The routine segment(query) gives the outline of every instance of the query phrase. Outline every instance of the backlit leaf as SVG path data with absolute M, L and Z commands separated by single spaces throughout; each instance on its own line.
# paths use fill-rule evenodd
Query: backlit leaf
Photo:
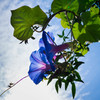
M 98 42 L 100 39 L 100 18 L 98 17 L 96 17 L 95 20 L 88 23 L 86 24 L 88 25 L 81 25 L 77 23 L 74 24 L 73 28 L 73 32 L 75 39 L 79 40 L 82 44 L 83 43 L 87 41 L 92 42 Z
M 33 30 L 31 28 L 31 26 L 35 25 L 33 24 L 38 24 L 43 25 L 47 19 L 47 17 L 45 13 L 41 10 L 39 6 L 37 6 L 33 8 L 27 7 L 29 6 L 23 6 L 15 10 L 10 11 L 12 12 L 11 20 L 11 24 L 14 28 L 14 35 L 17 39 L 22 40 L 26 40 L 30 38 L 31 36 L 32 38 Z
M 78 10 L 79 5 L 78 4 L 78 0 L 55 0 L 52 2 L 51 9 L 53 12 L 54 13 L 55 13 L 61 10 L 69 10 L 75 12 L 79 11 Z
M 65 21 L 61 20 L 61 24 L 63 28 L 67 28 L 70 29 L 69 23 Z

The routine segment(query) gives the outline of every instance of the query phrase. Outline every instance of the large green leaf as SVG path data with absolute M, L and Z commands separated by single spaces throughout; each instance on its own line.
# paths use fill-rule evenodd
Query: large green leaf
M 52 9 L 53 13 L 55 13 L 62 10 L 66 10 L 71 11 L 75 13 L 77 13 L 79 5 L 78 4 L 78 0 L 54 0 L 51 6 L 51 11 Z M 66 19 L 66 15 L 65 12 L 61 12 L 61 13 L 56 15 L 56 17 L 61 19 L 61 24 L 63 28 L 70 28 L 68 25 L 69 23 L 67 18 Z M 67 12 L 67 16 L 68 16 L 69 20 L 72 20 L 74 17 L 73 13 L 71 13 Z
M 61 10 L 68 10 L 72 11 L 76 13 L 78 10 L 79 5 L 78 4 L 78 0 L 55 0 L 52 2 L 51 9 L 53 12 L 54 13 L 55 13 Z
M 84 25 L 86 26 L 79 25 L 79 23 L 75 23 L 74 25 L 73 32 L 75 39 L 79 40 L 82 44 L 83 43 L 87 41 L 92 42 L 98 42 L 100 39 L 100 18 L 96 18 L 98 19 L 94 22 L 98 22 L 95 24 L 95 23 L 88 25 Z
M 41 10 L 39 6 L 37 6 L 33 8 L 31 8 L 27 6 L 23 6 L 15 10 L 10 11 L 12 12 L 11 21 L 11 23 L 14 28 L 14 35 L 17 39 L 21 40 L 25 40 L 29 39 L 32 35 L 33 33 L 33 29 L 32 31 L 31 26 L 35 25 L 33 24 L 38 24 L 43 25 L 47 18 L 46 14 Z
M 81 16 L 82 22 L 83 20 L 83 25 L 79 24 L 80 23 L 75 23 L 73 26 L 73 32 L 75 39 L 79 40 L 82 44 L 83 43 L 86 41 L 93 42 L 98 42 L 100 39 L 100 24 L 99 9 L 94 7 L 93 7 L 89 10 L 91 11 L 84 12 Z
M 94 20 L 95 22 L 95 20 L 99 15 L 98 16 L 99 12 L 99 9 L 95 7 L 91 7 L 90 11 L 84 12 L 83 12 L 81 16 L 81 20 L 82 20 L 84 25 L 89 24 L 87 23 L 92 23 Z
M 88 9 L 92 6 L 93 3 L 96 3 L 94 2 L 98 0 L 78 0 L 79 6 L 78 13 L 80 13 Z
M 88 9 L 92 6 L 93 3 L 96 3 L 94 2 L 98 0 L 54 0 L 52 3 L 51 8 L 53 12 L 54 13 L 55 13 L 61 10 L 69 10 L 74 12 L 75 13 L 80 13 Z

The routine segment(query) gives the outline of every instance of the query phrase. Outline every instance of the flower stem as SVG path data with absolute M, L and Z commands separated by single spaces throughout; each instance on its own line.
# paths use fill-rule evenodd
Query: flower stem
M 71 26 L 70 21 L 67 14 L 67 11 L 65 12 L 66 16 L 67 20 L 68 20 L 71 31 L 71 42 L 72 40 L 72 36 L 75 41 L 75 38 L 73 34 L 72 27 L 73 29 L 73 23 L 74 25 L 73 21 L 74 23 L 74 19 L 72 20 L 72 24 Z M 74 15 L 74 17 L 75 17 L 75 16 Z
M 13 84 L 8 88 L 0 94 L 0 96 L 1 96 L 10 89 L 19 83 L 19 82 L 28 77 L 28 75 L 24 77 L 19 80 L 15 83 Z

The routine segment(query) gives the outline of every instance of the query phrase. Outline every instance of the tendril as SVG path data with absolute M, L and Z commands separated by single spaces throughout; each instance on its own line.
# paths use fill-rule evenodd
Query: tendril
M 7 86 L 10 88 L 8 88 L 0 94 L 0 96 L 1 96 L 6 92 L 16 85 L 24 79 L 28 77 L 28 76 L 29 75 L 25 76 L 19 80 L 15 83 L 11 83 Z

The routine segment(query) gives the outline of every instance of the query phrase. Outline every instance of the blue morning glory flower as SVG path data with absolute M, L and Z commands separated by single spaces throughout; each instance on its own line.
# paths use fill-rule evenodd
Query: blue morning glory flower
M 47 36 L 45 31 L 43 31 L 42 38 L 39 43 L 40 49 L 37 51 L 32 52 L 31 56 L 30 57 L 31 65 L 30 63 L 29 73 L 28 71 L 29 76 L 34 83 L 37 84 L 39 83 L 44 79 L 42 78 L 47 76 L 46 72 L 49 71 L 55 71 L 55 70 L 57 66 L 57 65 L 54 64 L 52 60 L 53 58 L 56 59 L 55 53 L 56 55 L 56 53 L 61 51 L 69 47 L 70 46 L 69 43 L 67 43 L 60 45 L 57 46 L 53 44 L 53 42 L 55 38 L 52 36 L 54 35 L 49 33 L 50 37 Z M 49 39 L 53 38 L 52 39 L 52 40 Z
M 53 71 L 55 71 L 55 68 L 52 61 L 53 58 L 56 53 L 61 51 L 65 49 L 70 47 L 70 43 L 67 43 L 60 45 L 57 46 L 52 43 L 49 42 L 47 36 L 48 32 L 47 35 L 45 31 L 44 30 L 42 36 L 43 42 L 40 43 L 45 43 L 41 45 L 44 45 L 45 49 L 45 53 L 50 64 Z
M 46 35 L 47 40 L 50 44 L 54 44 L 53 42 L 55 40 L 55 38 L 52 32 L 47 32 L 48 35 Z M 39 47 L 44 47 L 45 48 L 44 42 L 43 42 L 43 38 L 40 39 L 39 41 Z M 51 39 L 53 39 L 51 40 Z M 49 35 L 49 36 L 48 36 Z M 49 37 L 50 36 L 50 37 Z M 53 41 L 52 40 L 53 40 Z
M 42 54 L 43 48 L 41 48 L 37 51 L 32 52 L 32 53 L 30 57 L 31 65 L 30 63 L 29 73 L 28 71 L 29 76 L 31 79 L 31 81 L 32 79 L 35 84 L 41 83 L 40 82 L 44 79 L 42 78 L 47 76 L 48 75 L 44 72 L 48 71 L 52 70 L 51 69 L 50 65 L 47 59 L 46 58 L 45 54 Z

